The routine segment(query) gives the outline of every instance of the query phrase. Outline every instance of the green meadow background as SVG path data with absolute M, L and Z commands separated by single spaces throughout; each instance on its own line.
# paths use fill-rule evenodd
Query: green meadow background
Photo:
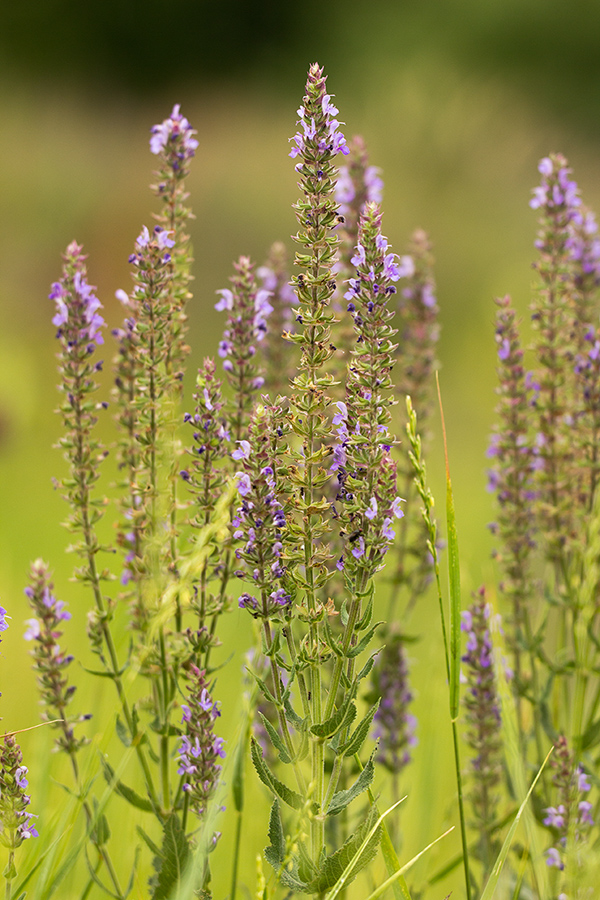
M 361 133 L 385 180 L 384 230 L 399 253 L 416 227 L 426 228 L 434 244 L 442 333 L 438 352 L 460 543 L 464 600 L 483 582 L 494 592 L 495 573 L 487 524 L 493 517 L 492 501 L 485 488 L 485 451 L 493 420 L 495 376 L 494 297 L 509 292 L 525 318 L 531 290 L 535 214 L 527 207 L 539 157 L 556 150 L 567 154 L 588 205 L 600 208 L 600 6 L 590 0 L 566 5 L 562 0 L 450 0 L 301 3 L 188 0 L 174 3 L 23 1 L 0 10 L 0 601 L 12 617 L 0 658 L 1 713 L 5 730 L 25 729 L 39 720 L 35 682 L 22 632 L 29 613 L 23 594 L 30 560 L 41 556 L 54 568 L 57 591 L 74 613 L 66 641 L 85 666 L 91 662 L 84 632 L 89 599 L 69 580 L 74 559 L 64 554 L 70 538 L 59 526 L 67 511 L 51 480 L 65 472 L 59 452 L 51 448 L 58 438 L 55 347 L 49 287 L 60 275 L 60 254 L 74 237 L 89 253 L 88 268 L 112 328 L 120 322 L 114 290 L 130 287 L 128 256 L 141 227 L 158 207 L 147 187 L 155 164 L 148 148 L 149 127 L 167 116 L 176 101 L 197 130 L 200 143 L 189 184 L 194 212 L 195 297 L 189 308 L 191 353 L 186 391 L 189 406 L 195 368 L 215 350 L 224 321 L 214 309 L 215 289 L 226 286 L 233 260 L 246 253 L 260 264 L 273 240 L 284 240 L 291 250 L 297 178 L 288 152 L 309 62 L 325 65 L 347 137 Z M 433 596 L 424 598 L 412 621 L 411 668 L 420 745 L 401 785 L 404 791 L 402 859 L 407 859 L 457 820 L 439 626 Z M 233 748 L 241 708 L 240 683 L 244 651 L 253 643 L 250 617 L 237 609 L 223 621 L 217 696 L 222 699 L 221 731 Z M 69 778 L 60 759 L 48 760 L 52 736 L 42 729 L 22 736 L 29 771 L 32 805 L 45 837 L 65 796 L 50 778 Z M 112 697 L 75 663 L 73 677 L 80 686 L 73 705 L 95 716 L 84 728 L 101 749 L 114 747 Z M 267 799 L 249 771 L 251 809 L 243 845 L 242 881 L 254 890 L 256 853 L 266 844 Z M 110 806 L 120 825 L 114 853 L 125 862 L 133 857 L 135 821 L 116 798 Z M 414 870 L 420 885 L 457 852 L 457 840 L 449 838 Z M 222 826 L 225 836 L 214 858 L 215 897 L 226 895 L 229 847 L 227 813 Z M 443 467 L 438 418 L 428 464 L 433 488 L 442 504 Z M 426 895 L 462 897 L 458 870 Z M 110 389 L 111 340 L 106 337 L 103 397 Z M 107 442 L 113 438 L 110 410 L 100 428 Z M 147 869 L 142 869 L 135 896 L 143 896 Z M 62 897 L 78 896 L 73 885 L 65 885 Z M 109 460 L 104 485 L 112 480 Z

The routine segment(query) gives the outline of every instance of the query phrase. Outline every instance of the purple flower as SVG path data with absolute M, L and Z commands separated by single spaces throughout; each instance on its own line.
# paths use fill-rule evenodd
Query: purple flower
M 182 160 L 192 158 L 199 145 L 197 140 L 193 137 L 197 132 L 191 127 L 187 119 L 180 112 L 180 105 L 176 104 L 173 108 L 171 116 L 158 125 L 154 125 L 151 129 L 150 149 L 153 154 L 157 155 L 166 149 L 171 149 Z
M 546 851 L 546 864 L 550 867 L 555 867 L 562 871 L 564 869 L 564 865 L 559 852 L 556 848 L 552 847 Z
M 250 446 L 249 442 L 245 440 L 235 442 L 239 444 L 238 449 L 234 450 L 231 455 L 234 460 L 248 459 L 250 452 Z
M 374 737 L 380 741 L 376 759 L 392 773 L 399 774 L 410 761 L 410 749 L 418 742 L 415 736 L 416 718 L 408 712 L 413 697 L 408 680 L 408 669 L 403 638 L 397 631 L 392 631 L 386 638 L 385 645 L 379 656 L 373 671 L 373 682 L 376 693 L 381 697 L 379 707 L 374 718 L 375 729 Z
M 213 794 L 220 779 L 221 766 L 216 760 L 224 757 L 223 740 L 214 736 L 213 723 L 220 714 L 217 706 L 212 700 L 205 682 L 205 673 L 192 664 L 187 675 L 189 686 L 188 705 L 182 705 L 187 733 L 182 736 L 179 754 L 177 771 L 179 775 L 186 776 L 182 788 L 189 796 L 189 805 L 198 817 L 202 817 L 208 801 Z
M 13 850 L 19 847 L 24 841 L 32 837 L 37 837 L 38 833 L 32 821 L 35 817 L 27 808 L 30 803 L 30 797 L 25 793 L 28 783 L 26 776 L 28 769 L 23 763 L 21 750 L 13 735 L 4 735 L 3 746 L 0 755 L 0 822 L 2 826 L 3 844 Z

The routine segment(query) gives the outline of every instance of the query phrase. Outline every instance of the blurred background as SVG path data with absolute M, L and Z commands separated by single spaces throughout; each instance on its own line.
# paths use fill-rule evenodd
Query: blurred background
M 205 354 L 214 354 L 223 319 L 213 308 L 216 288 L 226 286 L 233 260 L 243 253 L 260 263 L 273 240 L 289 241 L 296 226 L 291 206 L 298 191 L 287 139 L 293 134 L 308 65 L 317 59 L 325 68 L 348 136 L 361 133 L 384 178 L 385 232 L 400 253 L 415 227 L 426 228 L 434 244 L 442 333 L 439 349 L 465 593 L 494 578 L 487 528 L 494 511 L 485 487 L 485 450 L 493 419 L 495 376 L 494 297 L 510 292 L 525 318 L 531 292 L 535 214 L 527 207 L 539 157 L 558 150 L 568 157 L 587 204 L 600 206 L 600 5 L 594 0 L 397 0 L 306 0 L 299 4 L 268 0 L 182 0 L 169 4 L 155 0 L 21 0 L 0 8 L 0 423 L 0 602 L 12 614 L 14 630 L 5 636 L 0 671 L 5 728 L 26 727 L 37 716 L 33 678 L 20 634 L 27 610 L 22 593 L 30 560 L 40 555 L 54 567 L 61 595 L 74 607 L 74 642 L 84 644 L 85 613 L 77 588 L 68 582 L 74 560 L 64 555 L 69 536 L 57 525 L 67 512 L 50 479 L 63 473 L 60 454 L 51 448 L 61 432 L 56 406 L 53 311 L 47 296 L 51 282 L 60 276 L 60 253 L 74 237 L 86 247 L 90 282 L 96 285 L 110 326 L 119 323 L 114 291 L 131 283 L 127 259 L 141 227 L 158 207 L 147 189 L 155 163 L 148 149 L 149 127 L 167 116 L 176 101 L 197 130 L 200 143 L 189 184 L 194 212 L 195 298 L 190 307 L 190 378 Z M 434 641 L 414 666 L 423 715 L 434 708 L 423 694 L 430 664 L 439 665 L 439 645 Z M 433 485 L 441 502 L 442 457 L 438 430 L 429 465 Z M 425 748 L 416 783 L 426 783 L 438 765 Z M 433 837 L 426 820 L 414 840 Z

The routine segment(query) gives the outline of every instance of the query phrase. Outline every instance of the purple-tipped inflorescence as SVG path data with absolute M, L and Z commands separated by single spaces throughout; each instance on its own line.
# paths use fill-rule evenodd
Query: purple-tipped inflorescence
M 498 422 L 486 455 L 493 461 L 489 476 L 489 487 L 497 495 L 497 520 L 492 526 L 492 530 L 499 538 L 500 546 L 496 554 L 503 572 L 501 588 L 510 601 L 511 614 L 508 635 L 509 645 L 514 654 L 518 689 L 520 685 L 522 649 L 525 641 L 526 607 L 531 588 L 530 567 L 530 555 L 534 545 L 534 525 L 531 514 L 531 506 L 536 497 L 533 481 L 539 457 L 535 453 L 530 441 L 531 406 L 516 315 L 509 297 L 497 298 L 496 332 L 498 385 L 497 392 L 499 399 L 496 411 Z
M 290 348 L 283 339 L 283 333 L 292 329 L 293 314 L 292 308 L 296 302 L 296 296 L 291 285 L 287 251 L 284 244 L 277 242 L 272 245 L 265 265 L 257 269 L 257 277 L 261 280 L 263 289 L 269 293 L 268 299 L 272 309 L 269 318 L 269 328 L 266 336 L 261 345 L 261 351 L 265 359 L 265 390 L 269 391 L 273 397 L 286 394 L 295 368 L 294 354 L 290 352 Z
M 494 651 L 489 626 L 491 608 L 485 599 L 485 593 L 482 587 L 470 609 L 462 611 L 461 629 L 467 636 L 466 651 L 462 658 L 464 668 L 462 678 L 467 686 L 463 701 L 466 712 L 466 739 L 471 751 L 472 785 L 469 795 L 474 820 L 473 824 L 479 836 L 479 854 L 487 872 L 493 863 L 496 844 L 494 835 L 498 800 L 496 793 L 502 770 L 502 747 L 500 731 L 500 712 L 493 658 Z
M 188 796 L 189 806 L 198 817 L 202 816 L 219 782 L 222 767 L 218 760 L 225 757 L 224 743 L 223 739 L 214 735 L 214 722 L 221 715 L 217 705 L 213 700 L 208 689 L 204 671 L 191 664 L 188 674 L 189 689 L 186 704 L 182 704 L 182 723 L 185 729 L 178 752 L 178 774 L 183 778 L 183 790 Z
M 332 423 L 337 427 L 338 440 L 334 448 L 331 469 L 335 471 L 339 484 L 338 498 L 344 501 L 345 530 L 347 535 L 346 550 L 339 567 L 361 568 L 369 578 L 381 567 L 383 556 L 394 537 L 393 520 L 403 516 L 396 488 L 396 467 L 390 454 L 393 438 L 389 433 L 390 407 L 393 403 L 391 374 L 396 346 L 393 342 L 395 331 L 389 323 L 393 314 L 388 305 L 389 297 L 396 293 L 395 283 L 405 274 L 405 263 L 389 250 L 388 243 L 381 233 L 381 214 L 377 204 L 368 204 L 360 224 L 359 242 L 352 261 L 356 269 L 356 277 L 351 279 L 346 298 L 354 323 L 356 339 L 348 366 L 345 402 L 340 402 Z
M 192 279 L 190 269 L 193 261 L 187 224 L 193 216 L 187 202 L 189 195 L 185 188 L 185 179 L 189 173 L 190 163 L 199 144 L 194 136 L 196 132 L 185 117 L 181 115 L 179 105 L 175 105 L 169 119 L 153 127 L 150 143 L 151 152 L 159 156 L 159 167 L 156 173 L 157 182 L 151 187 L 163 203 L 162 213 L 157 217 L 162 230 L 168 231 L 174 242 L 169 263 L 171 277 L 168 296 L 170 307 L 169 323 L 171 333 L 167 364 L 168 371 L 173 374 L 180 391 L 185 359 L 190 350 L 185 341 L 187 327 L 186 304 L 191 297 L 189 286 Z
M 155 125 L 151 128 L 150 151 L 156 155 L 162 154 L 171 161 L 172 168 L 180 170 L 185 164 L 189 160 L 193 157 L 198 146 L 198 142 L 194 137 L 197 133 L 190 125 L 189 121 L 180 112 L 180 104 L 175 104 L 171 116 L 159 124 Z
M 557 789 L 557 806 L 546 808 L 543 823 L 554 832 L 555 839 L 554 846 L 547 850 L 546 862 L 549 867 L 555 867 L 562 871 L 565 867 L 568 850 L 569 843 L 575 849 L 580 849 L 586 842 L 590 827 L 594 825 L 592 813 L 593 805 L 586 797 L 591 788 L 587 775 L 581 765 L 576 765 L 565 737 L 561 735 L 555 743 L 555 752 L 551 760 L 551 765 L 555 771 L 553 783 Z
M 56 740 L 57 747 L 72 755 L 87 741 L 75 738 L 73 726 L 75 721 L 81 721 L 82 717 L 67 717 L 66 710 L 76 690 L 75 686 L 68 685 L 67 670 L 74 657 L 63 652 L 58 641 L 62 636 L 62 622 L 70 620 L 71 614 L 66 610 L 64 602 L 56 598 L 47 565 L 38 559 L 31 566 L 30 583 L 25 592 L 35 617 L 28 620 L 24 638 L 33 644 L 32 655 L 41 697 L 42 717 L 44 721 L 52 720 L 53 727 L 60 729 L 61 735 Z
M 258 392 L 264 386 L 264 377 L 255 360 L 257 344 L 263 340 L 267 332 L 267 320 L 273 308 L 269 300 L 271 292 L 256 286 L 252 262 L 246 257 L 241 257 L 235 265 L 235 275 L 231 278 L 232 288 L 216 291 L 222 296 L 215 306 L 218 311 L 227 311 L 227 325 L 218 351 L 234 394 L 232 415 L 230 416 L 232 437 L 235 441 L 241 439 L 246 433 L 251 411 Z
M 216 502 L 224 487 L 225 476 L 220 463 L 228 455 L 230 436 L 222 411 L 223 405 L 220 379 L 216 376 L 214 360 L 206 358 L 202 367 L 198 371 L 194 396 L 195 408 L 193 413 L 185 413 L 184 420 L 193 430 L 193 442 L 190 450 L 191 464 L 179 474 L 187 484 L 195 499 L 195 514 L 191 521 L 196 527 L 202 527 L 208 523 Z
M 539 366 L 535 373 L 535 380 L 539 386 L 535 405 L 536 429 L 539 434 L 538 500 L 535 505 L 540 527 L 545 536 L 548 558 L 557 561 L 563 559 L 566 545 L 572 533 L 574 509 L 572 494 L 572 422 L 568 414 L 573 382 L 573 359 L 576 344 L 573 327 L 574 284 L 569 274 L 572 270 L 571 245 L 573 227 L 580 217 L 580 200 L 578 190 L 564 157 L 557 154 L 541 160 L 538 168 L 542 177 L 540 186 L 536 188 L 530 205 L 540 212 L 538 237 L 535 244 L 540 256 L 534 265 L 540 279 L 540 288 L 532 305 L 532 322 L 536 333 L 534 344 Z
M 28 784 L 27 776 L 28 770 L 23 764 L 22 752 L 13 735 L 8 734 L 4 736 L 0 759 L 0 843 L 11 851 L 11 855 L 26 839 L 39 836 L 33 821 L 37 817 L 27 810 L 31 800 L 26 791 Z M 5 877 L 14 878 L 16 871 L 8 873 L 5 869 Z
M 232 522 L 234 539 L 243 542 L 241 547 L 236 550 L 236 556 L 245 566 L 237 574 L 251 582 L 252 587 L 241 595 L 239 602 L 240 608 L 246 608 L 256 617 L 267 619 L 289 610 L 291 599 L 283 584 L 285 569 L 282 563 L 283 534 L 286 524 L 286 517 L 281 503 L 277 495 L 276 474 L 277 468 L 272 449 L 273 417 L 275 410 L 258 406 L 254 412 L 247 440 L 240 440 L 232 456 L 241 468 L 236 474 L 241 503 Z
M 310 67 L 307 86 L 307 95 L 303 105 L 298 108 L 298 119 L 299 130 L 290 141 L 294 141 L 295 145 L 288 155 L 293 158 L 300 157 L 300 161 L 296 164 L 296 170 L 302 174 L 308 157 L 315 160 L 334 156 L 339 152 L 347 155 L 349 151 L 343 134 L 339 129 L 340 123 L 335 117 L 340 113 L 332 102 L 331 96 L 325 92 L 325 80 L 322 75 L 322 70 L 316 64 Z M 317 88 L 318 92 L 313 95 L 310 90 L 311 86 Z
M 67 432 L 59 442 L 70 465 L 70 478 L 63 483 L 64 495 L 73 510 L 68 523 L 69 530 L 82 532 L 83 544 L 77 546 L 78 552 L 86 554 L 85 546 L 90 540 L 90 529 L 102 514 L 103 500 L 91 500 L 91 490 L 98 477 L 98 466 L 105 454 L 92 435 L 97 419 L 96 412 L 97 407 L 91 400 L 97 388 L 95 374 L 102 369 L 102 362 L 93 362 L 92 357 L 97 346 L 103 343 L 101 330 L 104 324 L 99 312 L 101 306 L 92 286 L 88 284 L 84 253 L 76 242 L 71 242 L 63 257 L 63 272 L 60 281 L 53 284 L 50 299 L 55 301 L 57 311 L 52 321 L 57 328 L 57 337 L 60 343 L 58 356 L 61 379 L 59 386 L 63 398 L 59 408 Z
M 127 467 L 125 482 L 129 476 L 130 489 L 125 500 L 125 521 L 119 541 L 126 553 L 122 583 L 141 578 L 144 568 L 142 560 L 145 540 L 156 534 L 159 512 L 157 508 L 159 447 L 171 415 L 170 402 L 177 380 L 167 365 L 172 344 L 170 290 L 172 278 L 171 260 L 172 234 L 157 224 L 151 233 L 145 225 L 136 241 L 134 251 L 129 257 L 133 270 L 134 287 L 128 304 L 127 347 L 133 354 L 130 376 L 131 382 L 118 391 L 118 401 L 122 411 L 118 419 L 129 416 L 131 431 L 124 433 L 120 464 Z M 133 613 L 134 622 L 141 627 L 143 616 L 138 595 Z M 134 413 L 126 413 L 125 406 L 130 401 Z
M 418 742 L 415 735 L 416 719 L 409 711 L 413 695 L 409 686 L 407 661 L 403 636 L 396 630 L 390 629 L 386 637 L 386 643 L 380 654 L 373 672 L 374 688 L 381 701 L 374 718 L 375 729 L 374 737 L 379 740 L 377 759 L 392 774 L 399 775 L 411 760 L 411 749 Z

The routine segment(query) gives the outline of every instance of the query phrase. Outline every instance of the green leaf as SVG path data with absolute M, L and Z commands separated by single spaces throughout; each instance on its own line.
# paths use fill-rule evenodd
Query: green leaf
M 169 900 L 173 890 L 180 887 L 184 871 L 191 855 L 188 842 L 177 815 L 173 812 L 163 825 L 163 841 L 161 850 L 160 863 L 152 895 L 152 900 Z
M 318 723 L 310 727 L 311 733 L 321 738 L 327 738 L 333 736 L 340 728 L 346 717 L 349 707 L 353 702 L 352 694 L 347 694 L 339 709 L 332 714 L 329 718 L 322 723 Z
M 376 650 L 370 656 L 365 663 L 363 667 L 360 671 L 355 677 L 355 684 L 357 687 L 362 679 L 369 675 L 374 665 L 375 659 L 380 650 Z
M 306 889 L 308 893 L 320 894 L 334 887 L 347 872 L 345 883 L 349 884 L 364 867 L 369 864 L 376 855 L 381 835 L 381 828 L 376 824 L 377 816 L 371 808 L 367 817 L 348 839 L 341 848 L 320 862 L 318 876 L 306 885 Z
M 305 729 L 306 725 L 306 720 L 301 718 L 295 711 L 287 699 L 284 703 L 284 711 L 286 719 L 292 724 L 297 731 L 301 731 Z
M 340 645 L 339 640 L 334 634 L 326 616 L 324 622 L 324 637 L 328 646 L 336 656 L 341 657 L 343 656 L 343 651 Z
M 304 806 L 304 800 L 301 795 L 291 789 L 277 779 L 270 770 L 265 762 L 259 744 L 253 736 L 251 739 L 251 758 L 260 780 L 287 804 L 292 808 L 298 810 Z
M 144 841 L 152 853 L 157 857 L 161 857 L 161 850 L 152 840 L 147 834 L 141 826 L 136 825 L 136 830 L 139 835 Z
M 356 646 L 349 648 L 346 654 L 347 658 L 355 658 L 366 648 L 372 639 L 378 627 L 384 623 L 380 622 L 377 622 L 369 629 L 361 639 Z
M 337 815 L 344 809 L 361 793 L 367 789 L 373 780 L 375 771 L 373 762 L 375 750 L 350 788 L 340 791 L 333 795 L 326 814 L 330 816 Z
M 284 862 L 286 846 L 285 836 L 279 810 L 279 801 L 274 798 L 270 814 L 268 835 L 271 843 L 268 849 L 273 857 L 280 865 Z
M 112 786 L 116 793 L 137 809 L 147 812 L 154 812 L 153 804 L 147 799 L 138 794 L 137 792 L 120 781 L 115 779 L 115 773 L 112 767 L 104 757 L 100 756 L 106 780 Z
M 278 750 L 280 760 L 285 763 L 291 763 L 292 760 L 282 739 L 271 723 L 259 709 L 259 714 L 273 745 Z
M 124 724 L 119 716 L 117 716 L 116 721 L 116 731 L 117 735 L 126 748 L 131 746 L 131 738 L 129 730 Z
M 509 830 L 484 890 L 481 896 L 480 900 L 492 900 L 496 888 L 504 865 L 510 849 L 518 824 L 536 784 L 553 750 L 553 747 L 548 753 L 529 789 L 521 805 Z
M 583 735 L 581 739 L 581 749 L 583 752 L 596 744 L 600 733 L 600 718 L 594 722 L 592 722 Z
M 339 753 L 343 752 L 345 757 L 353 756 L 354 754 L 359 752 L 363 744 L 369 733 L 373 719 L 379 707 L 380 702 L 379 698 L 375 704 L 371 707 L 346 742 L 338 750 Z
M 399 880 L 401 887 L 403 884 L 405 891 L 399 895 L 410 900 L 410 896 L 406 883 L 403 878 L 403 873 L 407 871 L 422 856 L 433 846 L 454 830 L 454 825 L 445 832 L 429 844 L 403 866 L 395 871 L 387 880 L 378 886 L 369 896 L 366 900 L 377 900 L 391 885 L 392 889 Z M 448 900 L 450 895 L 445 898 Z

